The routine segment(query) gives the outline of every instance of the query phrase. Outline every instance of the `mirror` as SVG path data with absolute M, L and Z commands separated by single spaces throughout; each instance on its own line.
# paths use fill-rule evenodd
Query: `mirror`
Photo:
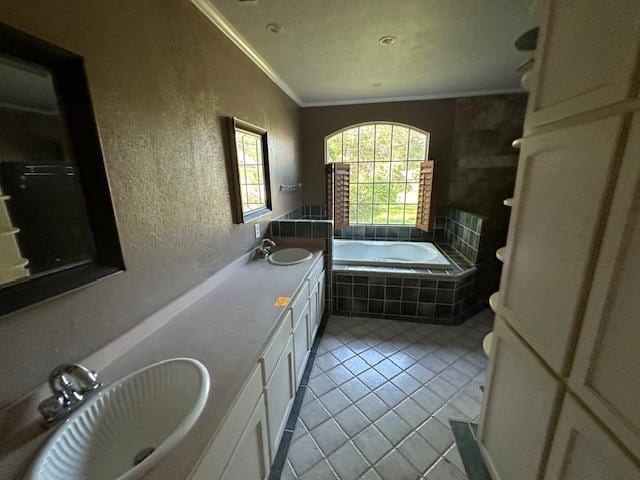
M 123 264 L 105 171 L 81 57 L 0 24 L 0 315 L 76 288 L 123 269 Z
M 91 261 L 95 253 L 86 210 L 78 178 L 78 170 L 70 154 L 64 132 L 65 128 L 58 106 L 51 74 L 43 68 L 29 65 L 7 57 L 0 57 L 0 199 L 0 286 L 31 276 L 39 275 Z
M 235 118 L 229 118 L 229 136 L 232 190 L 234 194 L 234 207 L 236 215 L 236 223 L 246 223 L 271 213 L 271 198 L 268 153 L 268 143 L 266 130 Z

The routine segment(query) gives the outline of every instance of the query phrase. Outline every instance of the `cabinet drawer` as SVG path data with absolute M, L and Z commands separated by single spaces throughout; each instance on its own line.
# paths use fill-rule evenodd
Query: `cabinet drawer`
M 247 424 L 247 420 L 256 407 L 259 401 L 263 401 L 262 393 L 263 388 L 260 368 L 256 367 L 250 377 L 247 383 L 240 394 L 206 452 L 192 479 L 197 480 L 210 480 L 220 478 Z
M 292 329 L 292 325 L 291 310 L 286 314 L 268 346 L 265 351 L 260 360 L 262 367 L 262 375 L 263 385 L 267 384 L 272 374 L 278 360 L 282 352 L 285 348 L 290 337 Z
M 296 325 L 300 317 L 304 312 L 306 308 L 306 303 L 308 302 L 310 289 L 309 288 L 309 280 L 304 280 L 303 284 L 299 291 L 291 303 L 290 309 L 292 313 L 292 326 Z

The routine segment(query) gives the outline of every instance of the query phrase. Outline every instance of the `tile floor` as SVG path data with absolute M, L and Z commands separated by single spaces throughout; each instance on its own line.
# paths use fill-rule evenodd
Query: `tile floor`
M 318 350 L 281 479 L 322 480 L 326 479 L 355 480 L 458 480 L 467 478 L 452 436 L 448 419 L 477 420 L 480 413 L 485 370 L 487 363 L 481 344 L 483 337 L 492 329 L 493 314 L 486 309 L 457 327 L 420 324 L 388 320 L 334 316 L 330 317 Z

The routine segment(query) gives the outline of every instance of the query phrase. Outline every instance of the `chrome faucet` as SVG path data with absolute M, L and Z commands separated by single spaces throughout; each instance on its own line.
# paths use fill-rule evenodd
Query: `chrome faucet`
M 54 395 L 41 402 L 38 408 L 43 417 L 42 422 L 45 426 L 49 426 L 66 417 L 77 408 L 94 393 L 102 387 L 102 384 L 98 381 L 96 372 L 92 371 L 81 365 L 73 364 L 66 364 L 56 368 L 49 374 L 49 385 Z
M 276 244 L 274 241 L 268 238 L 267 238 L 262 239 L 262 240 L 257 248 L 257 251 L 264 257 L 262 258 L 267 258 L 271 253 Z

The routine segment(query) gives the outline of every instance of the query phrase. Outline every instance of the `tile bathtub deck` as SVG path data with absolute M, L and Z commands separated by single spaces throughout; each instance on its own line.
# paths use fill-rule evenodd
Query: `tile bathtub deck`
M 476 421 L 480 413 L 485 370 L 487 363 L 481 344 L 483 338 L 493 327 L 493 314 L 486 309 L 459 326 L 441 326 L 365 318 L 332 316 L 329 320 L 318 350 L 281 479 L 400 480 L 459 480 L 467 478 L 454 443 L 448 419 Z

